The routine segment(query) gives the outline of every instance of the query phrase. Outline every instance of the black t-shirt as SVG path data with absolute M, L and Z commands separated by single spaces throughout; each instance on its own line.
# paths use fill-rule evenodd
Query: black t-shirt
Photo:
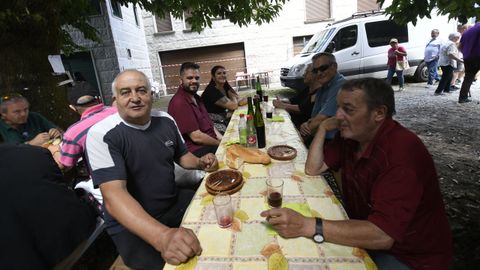
M 218 90 L 213 84 L 209 84 L 203 92 L 201 97 L 204 103 L 206 108 L 209 113 L 218 113 L 216 114 L 225 113 L 226 109 L 222 107 L 216 105 L 215 103 L 222 98 L 226 96 Z M 230 90 L 225 90 L 228 91 Z
M 114 180 L 126 180 L 128 191 L 152 217 L 157 218 L 167 211 L 175 201 L 177 193 L 174 172 L 174 161 L 177 161 L 188 152 L 181 135 L 173 118 L 167 113 L 153 110 L 150 123 L 144 126 L 138 126 L 126 123 L 117 113 L 106 118 L 95 125 L 89 130 L 86 145 L 86 151 L 94 185 L 98 186 L 103 183 Z M 124 229 L 106 210 L 105 215 L 106 227 L 109 233 L 114 234 Z
M 63 185 L 58 184 L 62 179 L 62 175 L 57 165 L 48 150 L 44 148 L 22 144 L 16 145 L 7 143 L 0 145 L 0 202 L 1 224 L 0 237 L 3 248 L 0 254 L 1 269 L 51 269 L 68 255 L 83 241 L 87 239 L 95 227 L 96 219 L 94 212 L 87 205 L 80 202 L 74 192 Z
M 311 99 L 311 98 L 313 94 L 309 93 L 308 88 L 305 89 L 307 90 L 302 91 L 301 94 L 297 95 L 295 101 L 297 105 L 298 105 L 300 110 L 300 114 L 291 114 L 291 117 L 292 121 L 297 128 L 303 123 L 307 121 L 311 118 L 311 114 L 315 103 Z

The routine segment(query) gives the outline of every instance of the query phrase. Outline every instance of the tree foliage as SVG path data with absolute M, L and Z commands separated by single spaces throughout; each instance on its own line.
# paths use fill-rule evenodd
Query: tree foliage
M 89 24 L 89 16 L 95 13 L 92 3 L 96 1 L 104 2 L 104 0 L 10 0 L 0 2 L 0 94 L 5 94 L 9 92 L 20 92 L 31 101 L 32 109 L 39 111 L 51 120 L 64 127 L 69 125 L 73 116 L 69 111 L 65 103 L 65 89 L 57 87 L 58 77 L 54 77 L 46 55 L 63 53 L 68 54 L 82 48 L 75 44 L 67 29 L 75 28 L 81 31 L 86 39 L 100 41 L 97 30 Z M 195 31 L 200 31 L 204 28 L 212 26 L 212 18 L 224 18 L 240 26 L 244 26 L 251 23 L 261 24 L 271 22 L 279 13 L 286 0 L 135 0 L 116 0 L 120 5 L 135 4 L 161 17 L 171 12 L 174 17 L 181 18 L 187 10 L 191 15 L 187 20 Z
M 251 23 L 259 24 L 272 22 L 275 17 L 279 14 L 286 0 L 193 0 L 118 0 L 116 1 L 123 4 L 132 3 L 137 4 L 146 10 L 156 14 L 159 16 L 163 16 L 169 12 L 176 18 L 182 18 L 184 12 L 189 11 L 192 16 L 186 19 L 188 23 L 192 26 L 192 30 L 200 32 L 203 29 L 212 25 L 212 19 L 217 18 L 227 19 L 231 22 L 240 26 L 245 26 Z
M 431 15 L 447 15 L 451 19 L 456 19 L 462 23 L 466 23 L 469 18 L 474 17 L 480 20 L 480 1 L 470 0 L 417 0 L 413 1 L 409 0 L 393 0 L 391 5 L 386 8 L 386 13 L 390 14 L 395 21 L 401 24 L 405 24 L 409 22 L 416 24 L 418 18 L 431 18 Z M 382 5 L 384 4 L 386 0 L 378 0 L 377 2 Z

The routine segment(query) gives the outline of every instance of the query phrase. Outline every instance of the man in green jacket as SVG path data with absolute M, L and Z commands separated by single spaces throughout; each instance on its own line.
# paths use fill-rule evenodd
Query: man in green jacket
M 25 143 L 40 146 L 46 143 L 51 139 L 58 138 L 61 134 L 61 130 L 39 113 L 29 112 L 29 103 L 26 98 L 18 94 L 14 94 L 10 95 L 1 96 L 0 103 L 0 112 L 1 116 L 0 123 L 0 141 L 4 142 L 19 143 Z

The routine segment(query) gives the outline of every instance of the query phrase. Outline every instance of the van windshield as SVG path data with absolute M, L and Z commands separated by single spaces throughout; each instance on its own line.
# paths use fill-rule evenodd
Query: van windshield
M 332 27 L 333 28 L 326 29 L 314 35 L 301 51 L 302 54 L 317 52 L 323 47 L 325 43 L 328 43 L 336 28 Z

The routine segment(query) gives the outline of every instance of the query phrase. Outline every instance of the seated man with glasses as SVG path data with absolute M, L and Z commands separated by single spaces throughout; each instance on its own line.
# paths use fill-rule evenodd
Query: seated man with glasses
M 19 94 L 4 95 L 0 101 L 0 111 L 1 115 L 0 124 L 0 141 L 15 143 L 26 143 L 32 145 L 40 146 L 46 143 L 50 140 L 59 137 L 61 134 L 61 130 L 39 113 L 29 111 L 29 103 L 27 99 Z
M 330 117 L 335 115 L 336 109 L 337 109 L 336 98 L 338 92 L 346 80 L 345 80 L 344 76 L 337 72 L 338 66 L 334 54 L 323 52 L 312 57 L 312 73 L 316 82 L 321 85 L 321 88 L 317 90 L 314 107 L 313 106 L 311 117 L 308 121 L 303 123 L 300 127 L 300 132 L 305 142 L 308 146 L 314 134 L 321 122 Z M 327 133 L 327 139 L 331 139 L 335 136 L 335 131 Z

